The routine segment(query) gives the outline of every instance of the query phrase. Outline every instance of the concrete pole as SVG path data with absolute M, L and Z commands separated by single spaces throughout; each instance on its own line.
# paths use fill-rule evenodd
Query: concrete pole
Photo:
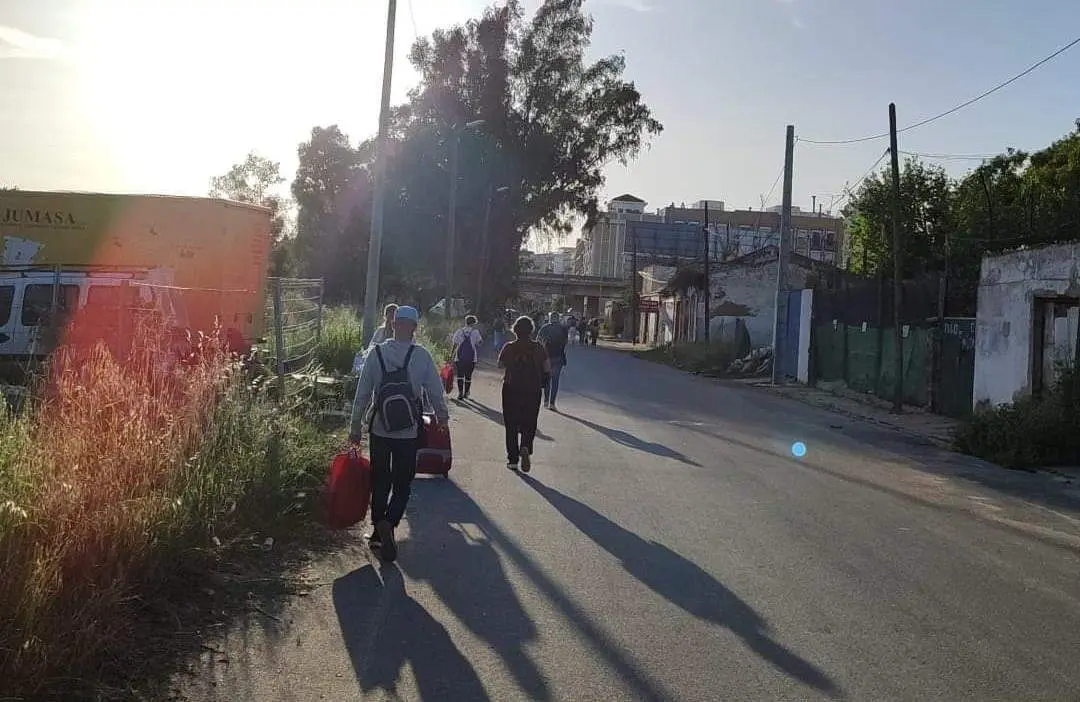
M 781 304 L 787 293 L 786 267 L 791 245 L 791 219 L 793 168 L 794 125 L 788 125 L 786 129 L 786 139 L 783 194 L 779 246 L 773 346 L 772 382 L 777 384 L 784 380 L 780 365 L 780 358 L 786 351 L 786 340 L 783 338 L 787 329 L 787 322 L 784 318 L 787 306 Z
M 444 316 L 448 321 L 452 315 L 453 284 L 456 243 L 456 209 L 459 153 L 463 129 L 455 128 L 452 136 L 450 158 L 450 182 L 448 212 L 448 217 L 446 279 Z
M 373 168 L 373 198 L 367 267 L 366 285 L 362 323 L 362 337 L 365 347 L 373 335 L 378 314 L 379 282 L 384 219 L 383 212 L 386 141 L 389 121 L 389 111 L 392 77 L 396 11 L 396 0 L 388 0 L 388 11 L 382 91 L 377 140 Z

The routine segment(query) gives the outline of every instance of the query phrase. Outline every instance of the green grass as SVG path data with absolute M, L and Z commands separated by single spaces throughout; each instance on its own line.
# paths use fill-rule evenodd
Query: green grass
M 210 352 L 201 364 L 170 374 L 156 370 L 153 349 L 119 363 L 100 347 L 91 353 L 59 351 L 22 415 L 0 414 L 0 642 L 0 673 L 5 697 L 68 699 L 88 694 L 106 682 L 138 674 L 139 643 L 147 632 L 147 607 L 189 600 L 209 575 L 203 568 L 219 555 L 230 562 L 229 549 L 243 534 L 289 534 L 310 521 L 328 462 L 341 438 L 285 411 L 252 382 L 252 376 L 217 352 Z
M 324 310 L 321 339 L 315 355 L 315 360 L 325 371 L 342 374 L 350 373 L 355 354 L 361 345 L 361 317 L 350 307 L 334 307 Z

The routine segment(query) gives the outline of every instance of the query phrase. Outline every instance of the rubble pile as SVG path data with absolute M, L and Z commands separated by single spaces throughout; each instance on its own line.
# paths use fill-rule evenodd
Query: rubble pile
M 768 347 L 761 347 L 752 351 L 746 356 L 731 363 L 727 369 L 728 375 L 755 376 L 769 375 L 772 368 L 772 349 Z

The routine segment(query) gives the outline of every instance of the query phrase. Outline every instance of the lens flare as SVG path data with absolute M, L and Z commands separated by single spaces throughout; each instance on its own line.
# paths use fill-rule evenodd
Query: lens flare
M 798 441 L 792 444 L 791 451 L 792 455 L 797 458 L 801 458 L 805 456 L 807 452 L 806 445 L 802 442 Z

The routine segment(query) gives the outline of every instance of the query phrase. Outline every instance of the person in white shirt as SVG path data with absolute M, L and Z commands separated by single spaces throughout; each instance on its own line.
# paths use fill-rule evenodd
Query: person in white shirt
M 475 327 L 478 321 L 475 316 L 470 315 L 465 318 L 465 326 L 455 331 L 451 338 L 458 390 L 458 400 L 460 401 L 468 398 L 470 394 L 472 379 L 478 357 L 479 349 L 483 341 L 480 333 Z
M 398 305 L 391 303 L 384 308 L 384 325 L 378 328 L 374 333 L 368 348 L 375 346 L 393 338 L 394 332 L 394 320 Z

